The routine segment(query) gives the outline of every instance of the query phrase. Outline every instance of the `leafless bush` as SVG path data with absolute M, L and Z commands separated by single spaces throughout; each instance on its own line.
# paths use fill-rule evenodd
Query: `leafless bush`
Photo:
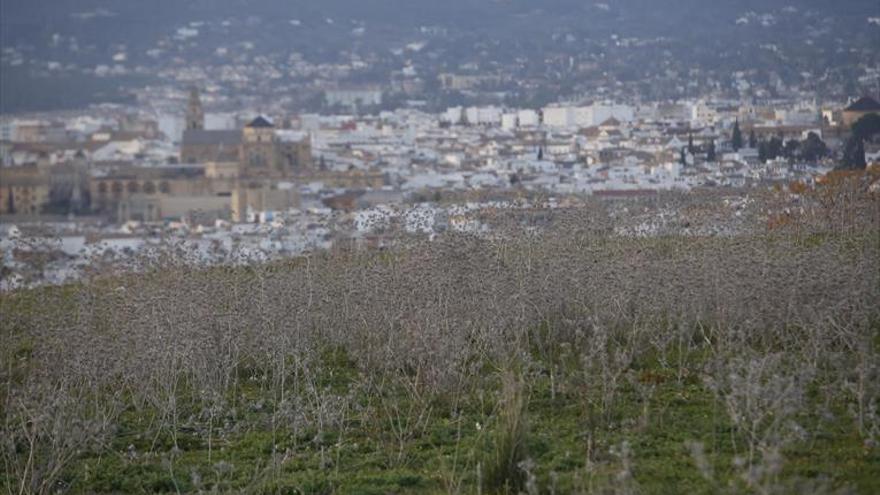
M 42 383 L 28 389 L 29 396 L 10 396 L 4 406 L 4 419 L 2 441 L 2 456 L 8 485 L 5 490 L 10 493 L 52 493 L 63 487 L 61 483 L 63 471 L 75 457 L 87 451 L 104 449 L 106 436 L 111 433 L 121 409 L 121 402 L 117 396 L 95 395 L 85 388 L 69 383 Z
M 488 415 L 494 410 L 491 390 L 505 389 L 496 417 L 506 435 L 502 476 L 482 466 L 483 479 L 510 480 L 520 490 L 530 479 L 521 468 L 526 384 L 499 384 L 498 369 L 521 368 L 525 380 L 547 376 L 551 392 L 581 402 L 594 430 L 613 423 L 621 394 L 628 386 L 641 395 L 645 425 L 651 420 L 652 381 L 671 376 L 681 384 L 702 369 L 736 427 L 746 466 L 755 487 L 764 479 L 753 469 L 776 457 L 805 406 L 805 384 L 817 383 L 829 402 L 844 401 L 865 439 L 877 439 L 877 353 L 869 345 L 880 314 L 880 254 L 869 197 L 848 196 L 859 214 L 834 217 L 850 226 L 841 230 L 802 217 L 798 234 L 767 228 L 769 218 L 790 200 L 777 197 L 728 198 L 671 196 L 634 204 L 592 203 L 552 210 L 531 205 L 475 213 L 487 233 L 447 233 L 432 239 L 400 234 L 391 250 L 335 250 L 277 262 L 203 267 L 172 248 L 149 253 L 135 270 L 98 274 L 78 285 L 16 292 L 0 296 L 4 461 L 14 492 L 49 490 L 58 473 L 82 448 L 108 448 L 87 441 L 83 432 L 111 432 L 120 406 L 135 411 L 152 446 L 175 445 L 183 428 L 199 431 L 207 442 L 209 463 L 216 439 L 251 426 L 292 433 L 296 442 L 305 432 L 336 439 L 321 443 L 332 466 L 333 444 L 344 443 L 350 417 L 369 414 L 395 449 L 394 463 L 406 464 L 408 447 L 421 436 L 429 419 L 475 404 Z M 644 377 L 634 370 L 649 355 L 669 374 Z M 285 461 L 285 448 L 273 445 L 269 474 Z M 250 411 L 269 417 L 265 424 L 241 426 Z M 664 219 L 651 236 L 638 226 L 662 214 Z M 709 228 L 740 212 L 724 229 Z M 460 486 L 460 475 L 453 474 L 449 486 Z
M 785 361 L 784 355 L 777 354 L 749 357 L 735 357 L 718 366 L 713 376 L 707 377 L 709 387 L 717 394 L 723 403 L 732 423 L 746 444 L 745 456 L 742 461 L 747 482 L 750 487 L 767 476 L 769 468 L 774 475 L 778 470 L 780 448 L 802 429 L 794 422 L 794 418 L 804 405 L 804 395 L 807 383 L 813 378 L 813 370 L 808 366 L 793 366 Z M 755 465 L 755 455 L 762 453 L 762 463 Z

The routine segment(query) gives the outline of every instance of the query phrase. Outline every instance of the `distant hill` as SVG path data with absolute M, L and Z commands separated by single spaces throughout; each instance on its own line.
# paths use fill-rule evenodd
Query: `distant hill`
M 590 2 L 578 0 L 450 0 L 439 2 L 432 0 L 189 0 L 4 0 L 0 8 L 0 46 L 16 49 L 26 67 L 30 59 L 88 68 L 113 63 L 113 56 L 124 51 L 127 65 L 161 66 L 164 56 L 147 54 L 163 43 L 176 49 L 174 56 L 193 64 L 212 63 L 211 55 L 217 46 L 246 42 L 255 44 L 255 53 L 287 55 L 292 49 L 314 60 L 334 60 L 341 52 L 353 50 L 386 54 L 405 43 L 425 38 L 420 27 L 441 27 L 445 35 L 434 39 L 455 61 L 460 53 L 473 52 L 474 41 L 493 42 L 487 57 L 499 60 L 525 54 L 538 61 L 560 48 L 550 40 L 555 33 L 569 33 L 578 41 L 571 49 L 581 52 L 589 49 L 588 42 L 618 37 L 667 38 L 678 48 L 677 57 L 696 66 L 717 63 L 719 48 L 767 43 L 804 51 L 803 56 L 791 64 L 792 70 L 823 69 L 832 64 L 855 65 L 852 61 L 832 55 L 838 42 L 851 47 L 880 46 L 880 27 L 870 25 L 866 18 L 878 15 L 877 0 L 856 0 L 843 2 L 774 0 L 706 1 L 692 0 L 609 0 Z M 0 111 L 8 111 L 27 99 L 18 87 L 6 90 Z M 805 43 L 807 36 L 817 37 L 831 48 L 819 55 L 814 44 Z M 179 30 L 193 28 L 199 31 L 197 39 L 180 39 Z M 11 80 L 27 81 L 36 69 L 32 67 Z M 10 55 L 5 54 L 2 66 L 9 71 Z M 876 66 L 876 59 L 857 61 Z M 352 35 L 354 28 L 362 28 L 362 34 Z

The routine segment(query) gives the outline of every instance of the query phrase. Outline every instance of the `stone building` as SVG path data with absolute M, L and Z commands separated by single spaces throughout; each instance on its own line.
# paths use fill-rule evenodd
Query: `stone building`
M 89 194 L 94 212 L 111 217 L 117 216 L 123 203 L 156 203 L 151 200 L 176 197 L 229 197 L 235 187 L 235 180 L 205 178 L 205 167 L 197 165 L 173 165 L 175 166 L 151 167 L 121 166 L 112 169 L 100 176 L 93 176 L 90 181 Z M 155 216 L 163 216 L 161 211 L 157 211 Z
M 204 125 L 205 118 L 203 109 L 197 89 L 192 88 L 187 105 L 185 120 L 185 127 L 182 138 L 180 162 L 185 163 L 197 163 L 238 161 L 242 139 L 241 130 L 205 130 Z
M 20 167 L 0 167 L 0 214 L 7 215 L 37 215 L 43 212 L 48 205 L 50 196 L 49 172 L 46 168 L 34 166 L 22 166 Z
M 284 176 L 277 150 L 278 144 L 274 127 L 265 117 L 259 116 L 245 126 L 242 132 L 242 142 L 239 161 L 241 165 L 240 175 L 247 177 L 261 177 Z
M 193 87 L 190 92 L 187 108 L 185 130 L 204 130 L 205 115 L 197 88 Z
M 90 207 L 89 180 L 89 163 L 81 152 L 72 160 L 54 164 L 41 162 L 19 166 L 0 167 L 0 214 L 9 215 L 13 214 L 26 215 L 83 213 Z
M 299 195 L 293 187 L 281 187 L 278 183 L 262 180 L 264 181 L 252 181 L 240 184 L 232 194 L 230 206 L 231 214 L 231 220 L 235 222 L 245 222 L 250 221 L 253 214 L 266 211 L 281 211 L 299 205 Z
M 236 221 L 246 221 L 250 212 L 286 209 L 298 205 L 299 199 L 293 184 L 300 173 L 311 170 L 311 149 L 308 135 L 289 130 L 277 129 L 267 118 L 259 116 L 239 130 L 205 130 L 204 125 L 204 112 L 197 90 L 192 90 L 189 98 L 179 164 L 160 167 L 109 166 L 106 173 L 91 178 L 89 191 L 94 211 L 120 222 L 128 220 L 156 221 L 186 216 L 195 211 L 203 218 L 230 218 Z
M 187 107 L 186 124 L 182 139 L 180 161 L 184 163 L 201 164 L 213 162 L 239 162 L 239 177 L 280 178 L 287 178 L 310 168 L 312 164 L 310 140 L 306 134 L 280 129 L 263 116 L 258 116 L 240 130 L 204 130 L 204 113 L 197 91 L 193 90 Z
M 229 162 L 239 160 L 242 141 L 242 132 L 238 130 L 214 130 L 188 129 L 184 131 L 180 162 L 186 163 Z
M 49 200 L 48 211 L 56 214 L 83 213 L 89 210 L 91 205 L 91 198 L 89 190 L 89 176 L 91 165 L 83 152 L 79 151 L 72 160 L 57 164 L 50 167 L 48 176 L 49 182 Z

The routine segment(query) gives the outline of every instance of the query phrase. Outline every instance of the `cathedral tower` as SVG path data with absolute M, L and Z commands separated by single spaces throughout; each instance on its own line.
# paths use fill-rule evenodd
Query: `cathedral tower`
M 200 99 L 198 89 L 193 86 L 190 91 L 186 114 L 186 130 L 203 130 L 205 118 L 203 108 Z

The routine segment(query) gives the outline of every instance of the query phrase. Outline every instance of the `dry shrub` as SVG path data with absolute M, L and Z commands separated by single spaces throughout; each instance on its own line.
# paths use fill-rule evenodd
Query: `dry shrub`
M 680 381 L 692 371 L 694 350 L 718 363 L 708 373 L 749 443 L 749 458 L 780 443 L 781 419 L 770 423 L 743 402 L 749 396 L 770 407 L 781 397 L 796 412 L 803 383 L 816 378 L 833 397 L 852 402 L 853 418 L 866 438 L 877 433 L 876 352 L 865 348 L 880 318 L 880 243 L 875 242 L 879 215 L 874 194 L 857 188 L 839 201 L 758 194 L 746 197 L 674 196 L 613 204 L 588 202 L 576 207 L 553 209 L 535 207 L 477 212 L 474 219 L 487 227 L 481 234 L 447 232 L 431 240 L 407 235 L 393 236 L 390 250 L 337 250 L 274 262 L 202 267 L 169 251 L 152 253 L 135 272 L 113 272 L 67 287 L 21 291 L 0 296 L 4 456 L 9 480 L 21 480 L 36 492 L 71 460 L 70 452 L 81 448 L 81 436 L 55 439 L 60 433 L 112 429 L 116 409 L 49 407 L 55 400 L 117 404 L 142 414 L 156 447 L 185 427 L 203 431 L 207 439 L 236 432 L 248 410 L 270 410 L 272 430 L 345 433 L 346 418 L 359 407 L 352 394 L 362 394 L 382 417 L 403 464 L 407 445 L 421 434 L 428 417 L 474 402 L 482 389 L 497 386 L 497 370 L 504 363 L 545 366 L 559 390 L 584 403 L 595 429 L 607 426 L 622 388 L 633 383 L 628 372 L 642 355 L 651 354 Z M 505 378 L 498 414 L 498 457 L 483 468 L 487 487 L 524 489 L 525 388 L 520 380 Z M 787 207 L 799 231 L 766 231 L 767 218 Z M 389 397 L 387 385 L 403 390 L 407 401 L 376 404 Z M 258 404 L 244 391 L 256 389 L 272 403 Z M 326 360 L 327 349 L 337 349 L 345 360 Z M 42 446 L 54 443 L 69 446 L 53 451 Z M 33 443 L 33 459 L 21 443 Z M 39 422 L 27 417 L 42 409 Z M 64 393 L 49 401 L 50 390 Z

